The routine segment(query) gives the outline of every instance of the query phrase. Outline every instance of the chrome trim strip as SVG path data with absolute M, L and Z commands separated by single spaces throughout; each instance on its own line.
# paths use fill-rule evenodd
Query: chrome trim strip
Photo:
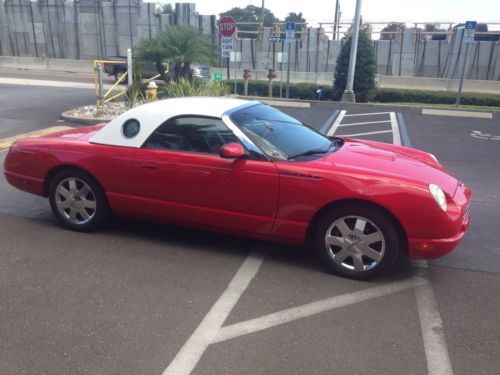
M 270 161 L 270 158 L 244 134 L 238 126 L 231 121 L 230 115 L 235 112 L 241 109 L 253 106 L 262 104 L 262 103 L 255 101 L 244 104 L 233 108 L 225 112 L 222 116 L 222 120 L 248 150 L 253 152 L 259 155 L 265 160 Z

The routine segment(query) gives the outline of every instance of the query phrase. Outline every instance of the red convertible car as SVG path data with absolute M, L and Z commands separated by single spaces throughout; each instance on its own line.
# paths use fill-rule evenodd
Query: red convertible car
M 463 237 L 470 220 L 469 208 L 471 191 L 445 170 L 431 154 L 418 150 L 375 142 L 325 136 L 280 111 L 259 102 L 224 98 L 197 98 L 163 100 L 131 109 L 107 124 L 80 128 L 38 138 L 26 138 L 13 144 L 5 160 L 4 172 L 9 183 L 20 189 L 49 198 L 53 213 L 64 226 L 77 231 L 89 231 L 102 226 L 113 214 L 179 224 L 291 244 L 311 244 L 318 252 L 329 269 L 338 274 L 357 279 L 369 278 L 389 269 L 400 253 L 407 253 L 410 258 L 435 258 L 451 252 Z

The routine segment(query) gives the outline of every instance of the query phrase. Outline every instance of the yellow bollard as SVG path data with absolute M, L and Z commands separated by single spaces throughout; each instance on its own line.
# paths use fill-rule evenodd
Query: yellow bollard
M 147 87 L 145 91 L 146 97 L 149 99 L 147 100 L 153 101 L 157 100 L 157 91 L 158 87 L 154 81 L 150 81 L 152 82 L 149 82 Z

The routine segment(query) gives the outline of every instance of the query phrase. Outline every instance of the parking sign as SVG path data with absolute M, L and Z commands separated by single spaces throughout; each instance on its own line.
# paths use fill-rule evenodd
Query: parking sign
M 285 29 L 285 33 L 286 41 L 288 42 L 292 42 L 295 38 L 295 34 L 296 26 L 295 22 L 286 22 Z
M 464 43 L 470 43 L 474 42 L 475 30 L 476 30 L 477 22 L 475 21 L 466 21 L 464 29 L 464 33 L 463 38 Z

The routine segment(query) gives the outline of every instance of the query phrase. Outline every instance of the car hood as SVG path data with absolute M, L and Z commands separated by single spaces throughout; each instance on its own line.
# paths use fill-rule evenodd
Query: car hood
M 430 153 L 410 148 L 377 142 L 346 139 L 344 145 L 338 150 L 322 159 L 321 162 L 336 169 L 342 169 L 350 171 L 387 177 L 400 184 L 409 183 L 416 183 L 426 185 L 433 183 L 439 186 L 452 198 L 457 188 L 459 181 L 441 166 Z

